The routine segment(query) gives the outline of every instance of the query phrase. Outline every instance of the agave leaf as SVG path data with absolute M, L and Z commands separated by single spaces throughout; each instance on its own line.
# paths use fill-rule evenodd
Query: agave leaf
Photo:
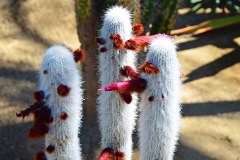
M 194 12 L 195 11 L 196 11 L 202 7 L 203 3 L 199 3 L 197 4 L 190 10 Z
M 227 8 L 230 12 L 230 14 L 234 15 L 238 14 L 238 12 L 240 9 L 240 1 L 238 0 L 187 0 L 193 7 L 191 9 L 188 13 L 191 12 L 195 12 L 200 9 L 202 8 L 205 9 L 210 7 L 212 9 L 211 16 L 212 17 L 214 17 L 216 13 L 216 8 L 218 7 L 222 9 Z
M 181 29 L 173 30 L 171 32 L 172 35 L 192 34 L 195 35 L 206 32 L 212 30 L 220 28 L 229 26 L 235 24 L 240 23 L 240 15 L 236 15 L 238 16 L 233 16 L 225 18 L 222 18 L 211 20 L 206 21 L 197 25 L 186 27 Z
M 227 1 L 227 7 L 230 11 L 232 14 L 236 14 L 236 9 L 235 11 L 234 5 L 231 1 Z
M 142 17 L 141 21 L 144 25 L 148 24 L 150 19 L 152 16 L 154 9 L 154 2 L 151 0 L 147 0 L 143 10 L 142 13 Z
M 211 15 L 212 18 L 216 17 L 215 16 L 216 10 L 220 2 L 220 0 L 215 0 L 215 2 L 212 8 Z
M 171 0 L 163 0 L 162 4 L 161 5 L 160 10 L 163 11 L 167 9 L 168 7 L 169 9 L 169 6 L 174 2 Z
M 190 3 L 198 3 L 199 2 L 203 0 L 190 0 Z

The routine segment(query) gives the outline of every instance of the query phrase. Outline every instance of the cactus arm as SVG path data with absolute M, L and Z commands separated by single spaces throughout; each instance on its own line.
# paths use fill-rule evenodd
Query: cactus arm
M 46 104 L 51 111 L 51 114 L 53 118 L 53 122 L 48 125 L 49 129 L 49 133 L 45 135 L 45 153 L 48 160 L 59 159 L 72 159 L 81 160 L 81 149 L 79 145 L 79 140 L 78 136 L 82 113 L 81 111 L 82 95 L 82 91 L 80 87 L 82 83 L 81 78 L 76 62 L 84 58 L 84 52 L 81 50 L 77 50 L 72 52 L 64 46 L 60 45 L 56 45 L 49 48 L 45 53 L 41 68 L 40 75 L 40 89 L 43 90 L 49 95 L 47 101 L 46 99 Z M 47 74 L 43 74 L 43 70 L 47 70 Z
M 99 35 L 105 42 L 101 44 L 98 43 L 100 52 L 99 57 L 99 79 L 100 87 L 103 88 L 106 86 L 115 82 L 129 80 L 130 77 L 127 77 L 121 74 L 121 69 L 126 66 L 130 66 L 131 68 L 135 69 L 136 52 L 130 50 L 126 50 L 123 46 L 126 40 L 133 38 L 133 35 L 130 12 L 124 8 L 117 6 L 108 9 L 105 13 L 103 19 L 103 24 L 101 29 Z M 132 133 L 134 129 L 137 105 L 137 98 L 135 93 L 132 94 L 132 101 L 128 104 L 123 101 L 118 92 L 112 92 L 108 93 L 104 92 L 100 92 L 98 98 L 99 107 L 98 108 L 99 121 L 101 134 L 101 149 L 111 148 L 115 151 L 123 152 L 125 156 L 125 160 L 130 160 L 132 153 Z M 117 42 L 115 46 L 113 42 Z
M 141 160 L 150 160 L 154 159 L 165 160 L 172 160 L 176 146 L 179 134 L 180 126 L 180 117 L 181 119 L 180 110 L 181 110 L 180 103 L 180 91 L 181 87 L 180 72 L 180 65 L 177 58 L 176 46 L 169 37 L 159 37 L 151 42 L 149 46 L 149 50 L 147 54 L 146 61 L 144 66 L 149 66 L 147 71 L 153 70 L 153 72 L 142 72 L 140 77 L 145 79 L 148 85 L 145 91 L 141 95 L 141 100 L 140 105 L 142 106 L 140 110 L 140 117 L 139 124 L 140 146 Z M 159 69 L 160 73 L 155 73 L 154 69 Z
M 63 45 L 56 45 L 51 47 L 46 51 L 39 74 L 40 80 L 39 91 L 33 93 L 33 96 L 36 102 L 28 108 L 15 115 L 18 117 L 23 117 L 27 116 L 32 112 L 34 116 L 34 123 L 28 133 L 28 137 L 34 140 L 45 137 L 45 149 L 36 153 L 34 156 L 34 160 L 44 160 L 67 159 L 81 160 L 81 149 L 80 149 L 78 136 L 80 123 L 82 114 L 81 111 L 82 95 L 82 91 L 80 88 L 82 81 L 76 63 L 81 60 L 86 56 L 82 50 L 78 49 L 74 51 L 71 49 Z

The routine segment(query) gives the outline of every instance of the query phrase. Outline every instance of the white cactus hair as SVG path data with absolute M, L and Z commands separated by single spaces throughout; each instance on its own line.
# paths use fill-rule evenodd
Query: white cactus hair
M 160 70 L 160 73 L 156 74 L 155 73 L 151 74 L 142 73 L 140 77 L 147 81 L 147 89 L 142 93 L 140 105 L 141 109 L 139 124 L 140 123 L 139 131 L 140 141 L 140 146 L 141 160 L 172 160 L 176 146 L 179 134 L 180 127 L 181 111 L 181 105 L 180 107 L 181 99 L 181 92 L 180 65 L 177 58 L 176 46 L 170 37 L 159 37 L 151 42 L 148 53 L 147 54 L 146 61 L 151 63 Z
M 80 124 L 82 116 L 82 108 L 81 106 L 83 98 L 82 97 L 83 92 L 81 88 L 82 82 L 81 76 L 76 63 L 74 60 L 74 55 L 65 46 L 61 45 L 55 45 L 46 50 L 40 72 L 40 83 L 39 90 L 44 91 L 46 100 L 45 105 L 48 106 L 51 111 L 51 115 L 53 119 L 53 122 L 49 124 L 49 132 L 45 136 L 45 144 L 46 148 L 44 152 L 48 160 L 62 159 L 67 160 L 81 160 L 81 150 L 78 137 Z M 69 93 L 63 94 L 59 93 L 59 88 L 60 84 L 69 88 Z M 54 150 L 51 154 L 47 149 L 50 145 Z
M 128 32 L 124 35 L 131 35 L 128 33 L 131 33 L 131 24 L 132 18 L 131 14 L 127 9 L 122 7 L 123 6 L 112 6 L 114 7 L 110 7 L 105 13 L 103 20 L 104 21 L 103 26 L 101 30 L 102 34 L 103 34 L 107 32 L 107 34 L 118 34 L 118 32 L 120 28 L 122 32 Z M 118 28 L 114 28 L 115 25 Z M 122 36 L 125 34 L 121 34 Z M 122 37 L 123 39 L 125 38 L 123 37 Z
M 119 34 L 124 42 L 132 37 L 131 17 L 130 13 L 126 8 L 115 6 L 108 9 L 105 13 L 103 20 L 103 25 L 100 31 L 100 37 L 104 40 L 104 44 L 100 44 L 99 48 L 106 48 L 104 51 L 99 53 L 99 78 L 100 86 L 103 87 L 114 82 L 128 80 L 128 79 L 120 74 L 120 70 L 125 66 L 129 66 L 135 69 L 136 55 L 134 51 L 122 49 L 116 49 L 113 45 L 113 41 L 108 37 L 111 35 Z M 98 102 L 99 103 L 98 110 L 100 129 L 102 138 L 101 141 L 101 145 L 102 149 L 107 148 L 112 148 L 113 150 L 123 152 L 125 156 L 125 160 L 130 160 L 132 155 L 132 133 L 134 129 L 136 116 L 137 102 L 137 97 L 134 93 L 132 101 L 130 104 L 126 104 L 116 92 L 108 93 L 103 92 L 99 93 Z

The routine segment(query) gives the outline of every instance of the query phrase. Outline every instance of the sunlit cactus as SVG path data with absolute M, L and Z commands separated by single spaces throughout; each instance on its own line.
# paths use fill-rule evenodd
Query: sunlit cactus
M 95 92 L 98 86 L 96 80 L 98 76 L 94 74 L 96 69 L 97 61 L 97 57 L 95 54 L 97 46 L 94 43 L 94 39 L 97 35 L 96 29 L 98 30 L 104 13 L 110 6 L 117 5 L 125 7 L 132 13 L 132 21 L 135 23 L 142 23 L 145 29 L 145 33 L 157 34 L 160 33 L 170 33 L 174 25 L 175 20 L 179 4 L 179 0 L 121 0 L 107 0 L 103 1 L 89 0 L 75 0 L 75 9 L 77 24 L 79 40 L 81 41 L 82 47 L 86 52 L 89 56 L 85 60 L 82 65 L 83 75 L 84 79 L 89 83 L 84 83 L 86 101 L 84 109 L 85 109 L 85 118 L 87 122 L 91 122 L 95 121 L 95 111 L 96 107 L 95 98 Z M 100 51 L 105 52 L 106 48 L 101 48 Z
M 147 87 L 145 91 L 141 94 L 140 111 L 140 124 L 139 128 L 140 144 L 140 148 L 141 160 L 172 160 L 176 146 L 179 134 L 180 124 L 180 119 L 181 117 L 180 112 L 181 108 L 180 105 L 181 99 L 180 101 L 181 80 L 180 65 L 177 57 L 176 46 L 172 40 L 168 37 L 161 37 L 156 39 L 150 44 L 145 63 L 140 67 L 141 72 L 141 77 L 147 81 Z
M 131 77 L 131 80 L 113 83 L 103 88 L 99 89 L 99 91 L 115 91 L 120 94 L 128 95 L 130 102 L 131 100 L 131 96 L 135 91 L 141 95 L 140 108 L 139 132 L 140 142 L 140 148 L 141 160 L 172 160 L 176 146 L 178 138 L 180 126 L 180 117 L 181 119 L 180 111 L 181 109 L 180 104 L 181 100 L 180 95 L 181 80 L 180 65 L 177 58 L 176 47 L 171 38 L 167 36 L 162 36 L 155 39 L 150 43 L 149 48 L 145 62 L 140 67 L 140 74 L 136 73 L 133 69 L 126 67 L 124 68 L 124 72 Z
M 103 19 L 103 23 L 102 27 L 100 31 L 100 36 L 95 40 L 99 45 L 99 80 L 101 87 L 105 86 L 114 82 L 128 80 L 128 78 L 121 74 L 121 70 L 126 66 L 130 66 L 131 68 L 135 68 L 135 52 L 130 50 L 126 50 L 124 47 L 124 42 L 133 37 L 133 33 L 131 23 L 131 16 L 129 11 L 121 7 L 116 6 L 108 9 L 105 14 Z M 125 93 L 120 96 L 115 92 L 110 93 L 100 92 L 98 99 L 99 104 L 98 108 L 100 128 L 102 138 L 101 139 L 101 145 L 102 149 L 109 148 L 113 149 L 114 151 L 118 151 L 122 152 L 125 156 L 125 160 L 130 160 L 132 153 L 132 133 L 134 129 L 135 123 L 137 103 L 137 96 L 134 94 L 131 103 L 125 103 L 126 99 Z
M 82 80 L 76 62 L 84 58 L 84 52 L 81 50 L 74 51 L 62 45 L 56 45 L 49 48 L 44 55 L 42 65 L 39 74 L 40 80 L 39 91 L 33 93 L 36 101 L 33 105 L 17 114 L 18 117 L 23 117 L 23 118 L 31 113 L 34 115 L 34 126 L 29 130 L 28 137 L 31 139 L 45 138 L 45 149 L 36 153 L 34 156 L 34 160 L 81 160 L 81 150 L 78 136 L 82 115 L 82 109 L 81 105 L 83 100 L 82 95 L 82 88 L 81 90 Z

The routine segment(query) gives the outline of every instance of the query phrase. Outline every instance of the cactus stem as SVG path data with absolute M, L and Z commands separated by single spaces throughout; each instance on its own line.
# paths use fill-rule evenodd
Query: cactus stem
M 113 40 L 113 45 L 115 49 L 118 49 L 123 50 L 124 48 L 124 43 L 120 35 L 118 34 L 115 35 L 111 34 L 109 38 L 112 40 Z
M 180 65 L 177 58 L 176 46 L 170 37 L 159 37 L 151 42 L 148 51 L 145 62 L 140 68 L 142 72 L 140 76 L 147 80 L 148 85 L 145 91 L 141 95 L 140 108 L 139 128 L 140 146 L 141 160 L 151 159 L 166 160 L 173 160 L 174 153 L 179 135 L 180 123 L 181 116 L 180 95 L 181 91 L 180 69 Z M 156 74 L 160 72 L 159 68 L 163 74 Z M 145 97 L 149 97 L 147 102 Z M 150 74 L 153 73 L 154 75 Z
M 141 35 L 144 31 L 144 28 L 142 24 L 135 24 L 132 26 L 132 30 L 135 36 Z
M 48 48 L 44 55 L 40 73 L 40 80 L 39 91 L 33 92 L 33 96 L 36 102 L 28 108 L 15 115 L 18 117 L 22 117 L 23 119 L 31 113 L 33 113 L 34 119 L 33 124 L 28 133 L 28 138 L 34 140 L 45 137 L 45 147 L 44 151 L 37 152 L 34 156 L 34 160 L 42 160 L 69 159 L 80 160 L 81 156 L 78 136 L 79 132 L 79 125 L 82 115 L 81 109 L 82 91 L 80 87 L 82 80 L 76 63 L 85 57 L 84 51 L 80 49 L 74 50 L 63 45 L 56 45 Z
M 160 70 L 154 66 L 155 65 L 148 61 L 146 62 L 140 66 L 140 70 L 145 73 L 148 74 L 152 74 L 153 73 L 157 74 L 160 73 Z
M 127 50 L 125 47 L 125 41 L 134 37 L 132 29 L 131 19 L 132 19 L 130 12 L 125 8 L 117 6 L 109 8 L 105 13 L 103 18 L 103 22 L 99 37 L 103 37 L 106 41 L 104 45 L 105 46 L 99 46 L 99 50 L 102 47 L 106 47 L 107 49 L 106 54 L 99 54 L 99 65 L 98 69 L 99 73 L 99 82 L 102 89 L 107 85 L 115 82 L 128 80 L 132 78 L 127 78 L 121 74 L 121 70 L 124 69 L 124 66 L 130 66 L 135 69 L 136 53 L 131 50 Z M 136 116 L 137 103 L 138 99 L 136 94 L 124 93 L 116 92 L 118 93 L 103 93 L 104 89 L 97 90 L 100 92 L 98 98 L 99 105 L 98 110 L 99 120 L 101 135 L 101 146 L 102 150 L 109 147 L 115 151 L 119 151 L 125 153 L 124 160 L 132 160 L 132 133 L 134 129 Z M 115 156 L 112 160 L 117 158 Z M 108 118 L 106 121 L 106 116 Z M 105 159 L 111 160 L 109 158 Z
M 38 151 L 40 152 L 35 153 L 34 158 L 34 160 L 47 160 L 45 153 L 42 151 Z

